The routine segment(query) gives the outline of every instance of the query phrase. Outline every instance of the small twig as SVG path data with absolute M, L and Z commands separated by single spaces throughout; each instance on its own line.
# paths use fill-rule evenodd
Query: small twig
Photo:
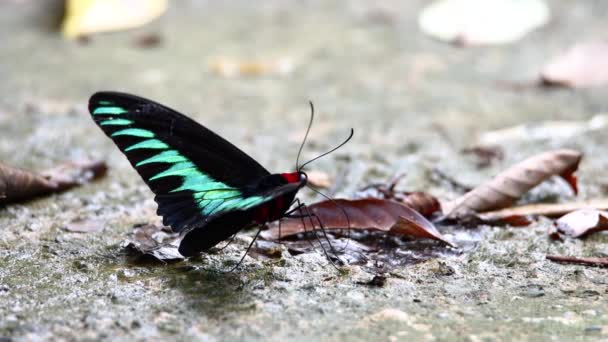
M 477 215 L 483 220 L 488 221 L 500 220 L 507 217 L 518 216 L 540 215 L 550 217 L 557 217 L 578 210 L 586 208 L 592 208 L 600 210 L 608 210 L 608 199 L 595 199 L 582 202 L 560 203 L 553 204 L 545 203 L 531 204 L 507 208 L 499 210 L 483 212 Z
M 567 264 L 576 264 L 588 266 L 601 267 L 608 267 L 608 258 L 586 257 L 561 256 L 555 255 L 546 255 L 546 259 L 555 262 Z

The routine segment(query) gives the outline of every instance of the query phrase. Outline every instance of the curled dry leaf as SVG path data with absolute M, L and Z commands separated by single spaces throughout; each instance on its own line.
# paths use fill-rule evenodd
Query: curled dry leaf
M 545 24 L 549 19 L 549 8 L 543 0 L 442 0 L 431 3 L 420 14 L 418 22 L 420 27 L 423 32 L 435 38 L 465 46 L 484 44 L 500 44 L 512 42 L 520 39 L 529 32 Z
M 107 165 L 101 161 L 96 161 L 84 160 L 82 161 L 75 161 L 66 163 L 56 168 L 48 170 L 38 174 L 31 171 L 12 167 L 5 164 L 0 164 L 0 204 L 10 203 L 30 199 L 35 197 L 63 191 L 73 187 L 101 177 L 107 173 Z
M 543 68 L 541 75 L 542 84 L 553 86 L 580 87 L 587 87 L 603 85 L 608 83 L 608 40 L 578 44 L 572 47 L 563 55 L 556 58 Z
M 337 229 L 364 229 L 377 230 L 399 235 L 404 235 L 421 238 L 429 238 L 441 241 L 451 246 L 456 247 L 441 235 L 431 222 L 414 210 L 408 207 L 389 200 L 373 199 L 364 199 L 354 200 L 339 199 L 332 201 L 323 201 L 307 206 L 311 213 L 315 214 L 322 223 L 324 228 L 328 230 Z M 307 219 L 288 218 L 283 220 L 280 227 L 278 225 L 261 233 L 262 237 L 269 240 L 275 240 L 289 236 L 322 229 L 317 221 L 313 223 Z
M 550 255 L 546 255 L 546 259 L 555 262 L 559 263 L 572 264 L 577 264 L 589 266 L 604 267 L 608 267 L 608 258 L 588 257 L 580 257 L 564 256 Z
M 529 158 L 515 165 L 496 176 L 490 181 L 479 186 L 456 199 L 443 204 L 444 214 L 449 217 L 467 216 L 475 212 L 480 212 L 503 208 L 510 205 L 531 189 L 554 175 L 558 175 L 568 182 L 576 195 L 577 191 L 577 182 L 574 174 L 582 157 L 581 153 L 574 150 L 563 149 L 543 153 Z
M 153 225 L 154 224 L 144 224 L 142 225 L 135 225 L 131 238 L 122 244 L 125 249 L 132 255 L 138 257 L 151 257 L 156 260 L 164 262 L 182 260 L 185 258 L 178 251 L 180 240 L 178 233 L 173 233 L 169 227 Z
M 555 221 L 555 225 L 556 233 L 576 238 L 585 236 L 600 231 L 608 230 L 608 212 L 592 209 L 581 209 L 565 215 Z
M 210 69 L 215 73 L 223 77 L 232 78 L 246 76 L 282 76 L 290 74 L 294 68 L 294 63 L 291 58 L 283 57 L 275 60 L 261 61 L 241 61 L 226 59 L 218 59 L 210 64 Z

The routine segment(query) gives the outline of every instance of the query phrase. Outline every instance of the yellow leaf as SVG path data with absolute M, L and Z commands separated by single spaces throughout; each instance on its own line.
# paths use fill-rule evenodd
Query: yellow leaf
M 62 25 L 62 31 L 65 36 L 69 38 L 75 38 L 79 36 L 102 32 L 122 30 L 138 27 L 146 24 L 159 16 L 167 10 L 167 0 L 67 0 L 66 15 Z

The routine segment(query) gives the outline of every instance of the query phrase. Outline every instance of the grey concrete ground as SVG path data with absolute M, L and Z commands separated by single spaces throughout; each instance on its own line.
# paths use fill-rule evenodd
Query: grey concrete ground
M 599 234 L 584 240 L 549 241 L 545 232 L 552 222 L 541 218 L 528 228 L 479 227 L 472 230 L 459 227 L 443 228 L 446 236 L 468 247 L 463 253 L 447 252 L 439 258 L 393 269 L 384 287 L 378 288 L 357 284 L 374 276 L 370 268 L 353 265 L 336 271 L 318 251 L 293 256 L 285 251 L 281 260 L 248 257 L 238 271 L 227 275 L 212 271 L 237 261 L 252 236 L 246 232 L 226 251 L 172 265 L 130 263 L 120 246 L 135 223 L 158 221 L 150 192 L 114 146 L 91 121 L 85 107 L 89 94 L 102 89 L 129 91 L 163 102 L 190 115 L 235 143 L 273 171 L 291 170 L 309 115 L 306 101 L 313 100 L 319 112 L 304 157 L 311 157 L 342 140 L 351 125 L 357 134 L 346 147 L 313 165 L 342 181 L 337 196 L 351 196 L 358 187 L 406 171 L 402 189 L 428 191 L 442 198 L 453 198 L 459 193 L 430 172 L 436 167 L 471 186 L 528 155 L 559 147 L 577 148 L 586 154 L 580 170 L 581 198 L 606 197 L 607 135 L 603 130 L 568 137 L 552 136 L 539 140 L 520 138 L 503 144 L 506 159 L 481 170 L 459 150 L 473 144 L 478 133 L 509 126 L 555 119 L 585 120 L 606 110 L 607 88 L 572 90 L 504 87 L 502 81 L 533 81 L 543 63 L 575 42 L 605 36 L 608 5 L 605 1 L 550 1 L 554 21 L 515 44 L 497 47 L 458 48 L 424 37 L 416 27 L 416 15 L 426 1 L 338 2 L 314 1 L 291 2 L 273 1 L 255 5 L 244 2 L 172 1 L 168 14 L 145 28 L 122 33 L 94 36 L 88 44 L 69 42 L 50 29 L 53 16 L 50 1 L 8 1 L 0 3 L 0 160 L 13 165 L 41 169 L 84 155 L 107 159 L 112 169 L 105 179 L 72 191 L 0 210 L 0 336 L 12 339 L 118 340 L 178 338 L 184 340 L 462 340 L 596 340 L 608 338 L 607 278 L 605 269 L 558 265 L 544 260 L 545 253 L 607 256 L 606 235 Z M 267 59 L 286 56 L 295 59 L 296 69 L 290 76 L 225 79 L 210 73 L 209 62 L 216 58 Z M 563 183 L 552 181 L 534 190 L 525 200 L 573 201 Z M 62 227 L 77 219 L 101 219 L 105 224 L 101 233 L 67 233 Z M 139 36 L 156 32 L 163 38 L 160 47 L 143 49 L 134 45 Z M 303 199 L 314 202 L 314 194 L 304 192 Z

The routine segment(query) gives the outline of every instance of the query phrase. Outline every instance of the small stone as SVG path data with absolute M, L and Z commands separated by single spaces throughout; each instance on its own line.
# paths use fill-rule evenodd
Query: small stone
M 589 326 L 584 329 L 585 333 L 592 333 L 601 332 L 602 330 L 602 326 L 595 325 L 593 326 Z
M 522 287 L 523 291 L 522 291 L 521 295 L 530 298 L 534 298 L 541 297 L 545 295 L 545 292 L 542 286 L 534 284 L 530 284 Z
M 598 312 L 595 310 L 584 310 L 586 311 L 582 311 L 581 314 L 588 316 L 589 316 L 593 317 L 598 316 Z
M 445 319 L 449 318 L 449 314 L 446 312 L 441 312 L 437 314 L 437 318 L 441 319 Z
M 93 266 L 90 264 L 81 260 L 75 260 L 73 264 L 76 269 L 83 272 L 88 273 L 92 271 L 93 271 Z

